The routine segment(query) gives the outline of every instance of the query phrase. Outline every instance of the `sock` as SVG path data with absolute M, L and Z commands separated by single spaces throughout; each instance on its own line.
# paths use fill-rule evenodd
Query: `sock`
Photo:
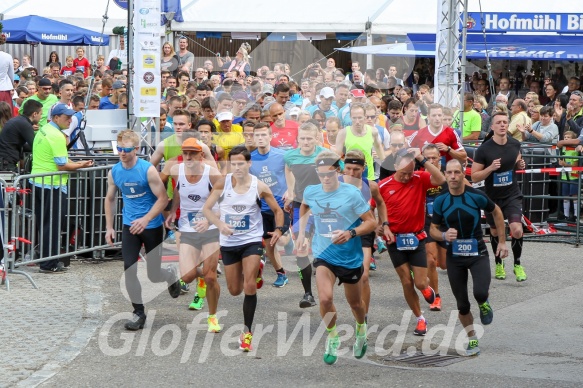
M 571 201 L 569 200 L 564 200 L 563 203 L 564 213 L 565 217 L 569 217 L 570 215 L 570 211 Z
M 491 236 L 491 241 L 492 249 L 494 253 L 495 254 L 497 250 L 499 241 L 498 236 Z M 495 264 L 502 264 L 502 260 L 499 256 L 495 256 Z
M 216 316 L 216 314 L 212 314 L 212 315 L 209 314 L 208 318 L 215 318 Z
M 305 293 L 309 293 L 312 294 L 311 284 L 312 278 L 312 266 L 310 262 L 308 257 L 298 257 L 296 258 L 299 270 L 299 274 L 302 284 Z
M 514 257 L 514 264 L 516 265 L 520 265 L 520 259 L 522 251 L 523 243 L 523 238 L 521 237 L 520 239 L 512 238 L 512 243 L 511 241 L 513 255 Z
M 436 299 L 438 297 L 440 297 L 440 295 L 441 294 L 437 293 L 435 295 Z
M 366 333 L 366 325 L 368 324 L 364 323 L 360 324 L 361 323 L 356 322 L 356 335 L 365 335 Z
M 327 328 L 328 336 L 330 337 L 334 337 L 338 336 L 337 328 L 335 324 L 332 328 Z
M 243 304 L 243 308 L 244 322 L 246 332 L 251 332 L 252 325 L 257 304 L 257 295 L 256 294 L 252 295 L 245 295 Z
M 274 270 L 277 272 L 275 273 L 280 273 L 285 274 L 285 271 L 283 267 L 282 267 L 279 269 Z
M 420 320 L 425 320 L 424 316 L 422 315 L 421 315 L 418 317 L 417 318 L 418 322 Z

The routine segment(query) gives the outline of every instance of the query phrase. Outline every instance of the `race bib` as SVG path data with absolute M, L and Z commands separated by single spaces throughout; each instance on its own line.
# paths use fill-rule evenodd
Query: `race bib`
M 189 221 L 190 226 L 194 228 L 195 224 L 200 221 L 205 221 L 206 219 L 203 214 L 202 212 L 192 212 L 187 214 L 187 217 Z
M 327 215 L 316 217 L 316 229 L 319 235 L 323 237 L 332 238 L 332 232 L 336 230 L 343 230 L 342 223 L 340 219 L 336 215 L 332 214 L 327 214 Z
M 512 184 L 512 171 L 506 171 L 504 172 L 498 173 L 494 172 L 493 177 L 493 186 L 496 187 L 508 186 Z
M 458 256 L 479 256 L 478 248 L 478 244 L 476 239 L 472 238 L 473 239 L 457 239 L 452 242 L 452 254 Z
M 277 185 L 278 183 L 277 176 L 270 171 L 263 171 L 259 174 L 258 178 L 270 188 Z
M 248 232 L 250 228 L 250 215 L 225 215 L 225 222 L 234 230 L 234 234 L 242 234 Z
M 414 233 L 409 233 L 405 234 L 397 234 L 396 238 L 397 248 L 397 249 L 401 251 L 406 250 L 416 250 L 419 246 L 419 241 L 417 237 Z
M 85 70 L 85 66 L 77 66 L 76 69 L 84 72 Z

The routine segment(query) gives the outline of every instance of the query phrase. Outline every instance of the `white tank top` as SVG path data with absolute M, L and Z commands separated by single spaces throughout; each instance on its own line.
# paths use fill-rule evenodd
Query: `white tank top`
M 182 162 L 179 166 L 179 172 L 177 182 L 180 199 L 180 216 L 178 226 L 180 232 L 196 232 L 193 226 L 195 222 L 205 218 L 202 212 L 202 209 L 211 192 L 212 186 L 209 176 L 210 169 L 210 165 L 204 165 L 204 171 L 199 181 L 193 184 L 188 181 L 185 174 L 185 167 Z M 218 205 L 214 205 L 213 209 L 218 215 Z M 209 229 L 216 229 L 216 225 L 210 224 Z
M 258 191 L 258 182 L 257 177 L 251 175 L 252 181 L 249 190 L 243 194 L 239 194 L 235 192 L 232 186 L 232 174 L 227 174 L 225 180 L 225 186 L 219 202 L 219 206 L 221 215 L 221 220 L 229 225 L 235 232 L 230 236 L 220 235 L 220 246 L 237 246 L 250 243 L 262 241 L 263 233 L 263 226 L 260 201 Z

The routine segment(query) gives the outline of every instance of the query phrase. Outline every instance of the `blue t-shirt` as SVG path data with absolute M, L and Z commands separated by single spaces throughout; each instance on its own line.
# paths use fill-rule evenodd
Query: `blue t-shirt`
M 98 109 L 102 110 L 107 109 L 118 109 L 118 105 L 116 104 L 112 104 L 108 96 L 100 98 L 100 101 Z
M 306 187 L 304 194 L 304 201 L 311 209 L 314 219 L 315 229 L 312 246 L 314 257 L 325 261 L 333 265 L 351 269 L 360 267 L 363 262 L 363 256 L 361 239 L 357 236 L 342 244 L 332 244 L 331 239 L 333 231 L 339 230 L 344 231 L 356 227 L 361 224 L 360 216 L 370 210 L 370 206 L 363 197 L 360 190 L 352 185 L 340 182 L 337 190 L 330 192 L 325 192 L 321 184 Z
M 260 154 L 256 148 L 251 154 L 251 159 L 252 163 L 250 169 L 250 173 L 255 176 L 269 187 L 280 207 L 283 208 L 284 206 L 283 196 L 287 190 L 287 186 L 285 178 L 285 163 L 284 156 L 286 152 L 277 148 L 271 147 L 269 152 L 264 155 Z M 263 198 L 261 201 L 261 208 L 262 212 L 269 211 L 271 210 Z
M 142 159 L 138 159 L 137 164 L 130 169 L 125 169 L 119 161 L 112 169 L 112 175 L 115 185 L 121 190 L 123 201 L 123 224 L 131 227 L 131 222 L 145 216 L 150 210 L 157 200 L 157 198 L 150 189 L 147 176 L 147 171 L 152 164 Z M 149 222 L 146 229 L 150 229 L 158 227 L 163 224 L 163 216 L 160 214 Z

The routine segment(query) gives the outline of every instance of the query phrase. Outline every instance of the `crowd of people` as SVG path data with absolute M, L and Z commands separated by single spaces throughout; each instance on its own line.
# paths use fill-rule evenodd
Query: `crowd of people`
M 276 277 L 273 287 L 284 287 L 290 280 L 282 264 L 280 248 L 295 256 L 303 292 L 298 307 L 311 308 L 318 303 L 329 334 L 323 360 L 328 364 L 336 363 L 339 341 L 333 284 L 343 284 L 344 294 L 356 320 L 355 358 L 363 358 L 367 347 L 367 328 L 371 289 L 369 274 L 376 269 L 375 252 L 387 251 L 403 288 L 403 296 L 417 319 L 413 334 L 425 336 L 428 324 L 421 307 L 418 290 L 432 312 L 442 310 L 438 268 L 445 268 L 468 339 L 467 355 L 479 354 L 468 294 L 468 272 L 473 277 L 473 293 L 482 325 L 492 323 L 493 313 L 488 297 L 491 275 L 489 255 L 482 235 L 481 212 L 485 210 L 490 227 L 496 279 L 506 279 L 504 260 L 508 254 L 504 218 L 510 225 L 514 275 L 519 283 L 528 280 L 522 262 L 522 197 L 515 171 L 526 167 L 521 155 L 521 142 L 538 142 L 580 148 L 583 119 L 583 93 L 575 76 L 562 86 L 561 80 L 544 79 L 544 96 L 537 80 L 530 80 L 525 96 L 515 94 L 507 77 L 498 78 L 495 93 L 491 95 L 486 77 L 476 73 L 463 96 L 463 124 L 458 109 L 433 103 L 433 89 L 416 74 L 398 79 L 398 68 L 361 70 L 359 62 L 353 62 L 349 73 L 337 68 L 333 58 L 309 66 L 298 80 L 292 78 L 290 66 L 282 62 L 252 70 L 249 44 L 242 44 L 234 58 L 205 59 L 203 67 L 196 68 L 186 38 L 181 37 L 177 53 L 169 41 L 162 46 L 160 128 L 161 141 L 147 162 L 136 155 L 143 145 L 139 134 L 128 130 L 118 134 L 117 149 L 121 161 L 110 170 L 105 210 L 108 243 L 115 241 L 113 206 L 119 189 L 124 201 L 121 242 L 126 282 L 135 315 L 124 326 L 129 330 L 143 329 L 146 317 L 136 265 L 142 244 L 146 249 L 148 277 L 152 282 L 167 282 L 170 295 L 175 298 L 197 285 L 189 308 L 200 311 L 208 301 L 208 331 L 222 331 L 216 313 L 221 292 L 217 278 L 222 264 L 230 295 L 244 294 L 241 350 L 252 350 L 252 327 L 266 258 L 273 266 Z M 10 116 L 19 115 L 0 124 L 0 148 L 10 150 L 0 157 L 2 167 L 16 172 L 21 149 L 27 142 L 33 152 L 33 172 L 68 171 L 89 166 L 91 162 L 73 163 L 67 158 L 67 142 L 74 142 L 77 113 L 85 109 L 84 95 L 91 95 L 89 109 L 124 109 L 127 105 L 125 69 L 109 70 L 100 56 L 92 90 L 87 89 L 90 64 L 79 47 L 75 58 L 67 57 L 64 67 L 53 53 L 42 75 L 30 67 L 29 58 L 15 59 L 6 73 L 12 76 Z M 66 179 L 51 182 L 41 179 L 35 184 L 39 200 L 59 208 Z M 179 272 L 161 268 L 162 241 L 178 244 Z M 474 155 L 471 176 L 464 176 L 468 157 L 463 140 L 484 140 Z M 62 273 L 68 269 L 55 260 L 41 263 L 41 273 Z M 58 238 L 40 254 L 49 257 L 58 244 Z M 474 189 L 468 181 L 484 183 L 484 191 Z M 574 176 L 564 173 L 566 182 Z M 38 213 L 41 220 L 51 216 Z M 314 270 L 317 292 L 313 289 Z

